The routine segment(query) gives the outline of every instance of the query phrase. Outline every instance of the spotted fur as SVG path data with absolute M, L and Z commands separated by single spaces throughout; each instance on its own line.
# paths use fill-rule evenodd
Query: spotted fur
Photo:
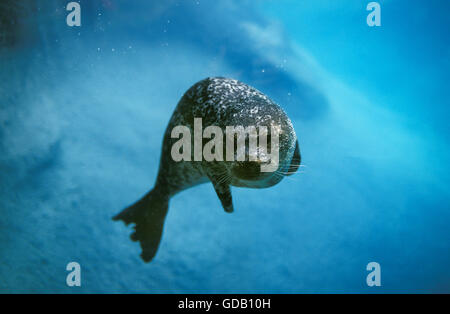
M 226 162 L 208 162 L 204 161 L 174 162 L 170 153 L 172 145 L 177 139 L 171 139 L 170 135 L 173 128 L 178 125 L 189 126 L 193 137 L 194 118 L 202 118 L 203 128 L 211 125 L 220 126 L 225 133 L 225 126 L 236 126 L 241 125 L 245 127 L 250 125 L 259 126 L 281 125 L 283 132 L 280 137 L 280 147 L 288 148 L 280 152 L 280 162 L 284 164 L 289 163 L 295 148 L 296 136 L 291 121 L 283 110 L 274 102 L 260 91 L 237 80 L 219 77 L 205 79 L 192 86 L 183 96 L 179 102 L 166 129 L 162 151 L 160 171 L 156 184 L 167 185 L 169 194 L 173 194 L 197 184 L 207 182 L 209 173 L 221 173 L 231 166 Z
M 179 139 L 171 139 L 171 132 L 175 126 L 185 126 L 190 129 L 192 139 L 194 134 L 194 118 L 202 118 L 202 125 L 203 129 L 210 125 L 219 126 L 225 135 L 225 126 L 256 126 L 266 126 L 269 131 L 271 125 L 281 126 L 281 133 L 279 139 L 279 172 L 289 175 L 297 169 L 300 162 L 300 157 L 296 135 L 290 120 L 284 111 L 274 102 L 261 92 L 237 80 L 219 77 L 205 79 L 195 84 L 183 95 L 174 112 L 167 127 L 164 137 L 161 155 L 159 171 L 154 189 L 136 203 L 123 211 L 113 219 L 122 219 L 126 224 L 135 223 L 135 231 L 130 238 L 136 241 L 140 241 L 143 251 L 141 255 L 145 261 L 151 260 L 156 253 L 162 233 L 164 220 L 168 209 L 168 202 L 171 196 L 195 185 L 211 181 L 226 212 L 233 212 L 233 207 L 230 186 L 261 188 L 273 186 L 282 180 L 283 176 L 276 173 L 269 173 L 262 175 L 255 180 L 246 180 L 237 176 L 233 169 L 237 168 L 245 171 L 250 163 L 230 161 L 193 161 L 193 155 L 190 161 L 175 162 L 172 158 L 171 153 L 172 145 Z

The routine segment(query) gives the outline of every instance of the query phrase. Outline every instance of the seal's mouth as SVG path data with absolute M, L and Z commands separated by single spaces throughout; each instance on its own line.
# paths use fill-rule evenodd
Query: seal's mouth
M 238 178 L 242 180 L 248 180 L 252 181 L 254 180 L 258 180 L 260 173 L 260 167 L 259 163 L 247 161 L 248 162 L 236 162 L 236 164 L 232 169 L 232 174 Z
M 297 171 L 300 166 L 301 162 L 301 157 L 298 140 L 297 139 L 294 153 L 289 168 L 285 174 L 287 176 L 289 176 L 293 174 Z
M 241 180 L 250 181 L 258 181 L 266 178 L 273 173 L 267 172 L 262 172 L 261 169 L 262 162 L 258 161 L 246 161 L 244 162 L 236 162 L 235 166 L 233 167 L 231 171 L 233 175 Z

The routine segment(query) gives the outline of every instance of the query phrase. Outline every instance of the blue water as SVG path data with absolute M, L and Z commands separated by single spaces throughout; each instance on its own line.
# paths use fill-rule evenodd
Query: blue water
M 127 0 L 81 1 L 82 26 L 70 28 L 65 23 L 67 0 L 37 1 L 34 8 L 25 6 L 19 20 L 20 35 L 14 45 L 0 49 L 0 292 L 26 292 L 269 293 L 338 292 L 376 293 L 389 292 L 450 292 L 450 263 L 449 104 L 448 96 L 450 44 L 449 1 L 381 1 L 381 27 L 367 27 L 365 7 L 369 1 L 300 0 L 252 1 L 147 1 Z M 179 99 L 192 84 L 208 76 L 230 76 L 254 86 L 278 102 L 291 117 L 300 142 L 304 166 L 300 172 L 268 190 L 233 189 L 235 213 L 225 214 L 210 183 L 182 192 L 172 199 L 159 255 L 148 265 L 139 258 L 140 247 L 129 239 L 130 229 L 110 218 L 150 189 L 156 177 L 163 131 Z M 66 265 L 73 260 L 81 265 L 82 287 L 66 286 Z M 381 265 L 381 287 L 366 286 L 366 264 L 375 261 Z

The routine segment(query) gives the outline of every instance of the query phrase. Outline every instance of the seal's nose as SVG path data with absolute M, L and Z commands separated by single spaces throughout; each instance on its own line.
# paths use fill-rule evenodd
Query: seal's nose
M 292 158 L 291 163 L 286 175 L 288 175 L 288 176 L 293 174 L 297 171 L 300 166 L 301 162 L 301 157 L 299 145 L 298 141 L 297 139 L 296 144 L 294 154 Z

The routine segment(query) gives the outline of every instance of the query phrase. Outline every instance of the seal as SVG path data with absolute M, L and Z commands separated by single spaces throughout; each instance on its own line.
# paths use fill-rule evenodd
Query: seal
M 134 222 L 134 231 L 130 236 L 133 241 L 139 241 L 142 249 L 141 257 L 146 262 L 151 261 L 157 252 L 161 238 L 170 198 L 181 191 L 202 183 L 211 182 L 225 211 L 230 213 L 234 211 L 230 187 L 267 188 L 279 183 L 284 177 L 292 174 L 300 167 L 301 157 L 297 137 L 290 119 L 280 106 L 258 90 L 237 80 L 220 77 L 213 77 L 197 82 L 181 98 L 170 120 L 164 135 L 158 175 L 153 189 L 135 203 L 112 218 L 116 220 L 121 220 L 127 225 Z M 204 126 L 218 126 L 227 133 L 227 126 L 254 126 L 260 129 L 278 127 L 278 141 L 273 141 L 274 132 L 267 133 L 267 149 L 273 151 L 275 142 L 278 151 L 276 169 L 268 172 L 261 171 L 263 166 L 272 161 L 252 158 L 252 154 L 262 153 L 258 146 L 257 150 L 245 149 L 244 160 L 237 158 L 230 160 L 225 158 L 211 161 L 194 159 L 175 161 L 172 155 L 173 146 L 177 139 L 173 138 L 173 129 L 178 126 L 184 126 L 191 131 L 195 131 L 194 120 L 200 118 Z M 250 133 L 248 133 L 245 141 L 250 141 Z

